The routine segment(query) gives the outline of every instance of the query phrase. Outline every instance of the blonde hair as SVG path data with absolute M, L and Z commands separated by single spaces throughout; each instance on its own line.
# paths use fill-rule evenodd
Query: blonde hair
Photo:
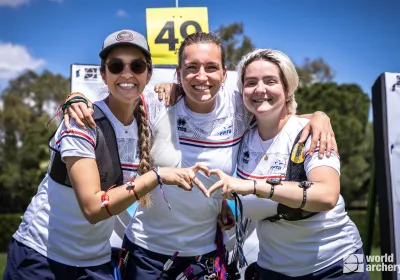
M 286 98 L 286 106 L 288 110 L 289 114 L 296 114 L 297 103 L 295 99 L 294 93 L 298 86 L 299 82 L 299 78 L 295 67 L 293 63 L 289 57 L 281 51 L 270 49 L 257 49 L 242 57 L 236 68 L 238 75 L 238 80 L 237 84 L 240 92 L 243 92 L 243 86 L 245 72 L 248 65 L 255 61 L 259 60 L 263 60 L 268 61 L 275 64 L 279 67 L 280 71 L 280 78 L 283 84 L 284 89 Z

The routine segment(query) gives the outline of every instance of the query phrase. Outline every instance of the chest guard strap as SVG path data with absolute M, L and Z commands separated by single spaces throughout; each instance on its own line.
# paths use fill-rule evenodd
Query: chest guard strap
M 93 117 L 96 123 L 96 130 L 97 138 L 95 152 L 95 156 L 100 178 L 101 188 L 104 192 L 111 186 L 115 184 L 118 186 L 123 184 L 123 173 L 121 167 L 115 132 L 111 123 L 98 106 L 94 105 L 94 113 Z M 55 133 L 54 132 L 49 141 L 49 147 L 51 150 L 51 159 L 48 173 L 53 180 L 58 183 L 67 187 L 73 188 L 67 171 L 66 164 L 62 161 L 60 152 L 53 148 L 54 138 Z
M 271 222 L 275 222 L 281 219 L 290 221 L 294 221 L 306 219 L 315 215 L 320 212 L 311 212 L 298 208 L 292 208 L 280 203 L 279 203 L 277 207 L 277 214 L 263 219 Z M 292 156 L 293 154 L 301 151 L 294 151 L 297 150 L 296 144 L 300 138 L 301 134 L 303 130 L 301 130 L 297 136 L 292 147 L 289 159 L 288 164 L 286 175 L 286 181 L 292 181 L 296 182 L 307 181 L 307 176 L 304 167 L 304 160 L 297 163 L 293 161 Z

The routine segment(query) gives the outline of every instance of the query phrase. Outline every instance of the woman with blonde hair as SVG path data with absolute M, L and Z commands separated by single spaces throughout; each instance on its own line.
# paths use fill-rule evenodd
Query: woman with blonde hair
M 369 279 L 368 272 L 348 271 L 344 263 L 351 256 L 362 255 L 362 242 L 356 226 L 346 214 L 344 201 L 340 193 L 340 159 L 338 153 L 333 150 L 330 157 L 318 158 L 319 144 L 315 150 L 310 150 L 312 136 L 308 137 L 304 146 L 297 143 L 303 129 L 310 120 L 295 117 L 296 110 L 295 91 L 298 85 L 298 76 L 294 65 L 288 56 L 278 50 L 258 49 L 244 56 L 237 66 L 238 76 L 238 86 L 242 94 L 244 106 L 256 117 L 257 125 L 245 134 L 238 154 L 237 167 L 238 178 L 234 178 L 217 169 L 209 171 L 221 178 L 209 190 L 210 194 L 220 189 L 225 198 L 232 199 L 232 195 L 241 194 L 240 198 L 243 204 L 243 215 L 257 221 L 257 234 L 259 241 L 259 252 L 257 264 L 259 279 L 278 280 L 293 279 Z M 356 262 L 365 267 L 365 259 Z

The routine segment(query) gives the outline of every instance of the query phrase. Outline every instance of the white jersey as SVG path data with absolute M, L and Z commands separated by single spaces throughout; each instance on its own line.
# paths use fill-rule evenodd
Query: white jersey
M 109 240 L 113 230 L 115 217 L 111 217 L 94 225 L 90 224 L 83 215 L 76 199 L 73 189 L 59 184 L 52 180 L 48 173 L 39 186 L 37 194 L 33 198 L 23 217 L 22 222 L 13 237 L 20 242 L 53 260 L 67 265 L 84 267 L 100 265 L 110 261 L 111 257 L 111 249 Z M 104 101 L 96 102 L 113 126 L 116 136 L 121 166 L 125 180 L 137 175 L 137 171 L 139 160 L 139 154 L 137 150 L 138 134 L 137 122 L 133 121 L 130 125 L 124 126 L 112 113 Z M 95 129 L 81 129 L 71 120 L 74 133 L 68 133 L 63 123 L 58 129 L 55 135 L 55 143 L 52 147 L 60 152 L 62 158 L 73 156 L 89 158 L 95 158 L 96 134 Z M 99 208 L 101 203 L 99 200 Z
M 175 186 L 164 185 L 163 190 L 173 210 L 169 210 L 159 186 L 151 192 L 153 205 L 148 208 L 138 207 L 126 231 L 126 235 L 128 239 L 139 246 L 160 254 L 173 255 L 175 251 L 179 251 L 179 256 L 195 256 L 207 253 L 216 249 L 214 242 L 216 234 L 217 217 L 220 211 L 222 196 L 218 193 L 207 199 L 198 188 L 194 187 L 192 191 L 187 192 Z M 167 118 L 172 122 L 171 134 L 176 134 L 175 154 L 166 153 L 159 161 L 168 166 L 190 167 L 198 163 L 204 163 L 209 169 L 218 168 L 230 175 L 235 171 L 239 144 L 251 120 L 251 116 L 244 108 L 241 96 L 236 92 L 226 89 L 219 92 L 215 109 L 211 113 L 201 114 L 190 111 L 185 104 L 185 100 L 181 99 L 177 104 L 158 116 L 158 121 L 153 122 L 153 133 L 154 141 L 163 140 L 167 136 L 158 134 L 160 123 Z M 209 178 L 199 171 L 196 175 L 207 189 L 219 180 L 215 175 Z M 179 156 L 177 164 L 176 163 L 176 152 Z M 168 162 L 168 158 L 175 159 Z M 162 123 L 163 127 L 168 124 Z
M 326 267 L 342 259 L 363 246 L 357 228 L 347 215 L 343 198 L 340 196 L 336 206 L 332 210 L 323 212 L 304 220 L 294 221 L 280 220 L 276 222 L 261 221 L 265 218 L 276 214 L 278 203 L 268 199 L 257 198 L 253 195 L 242 196 L 244 215 L 256 221 L 260 249 L 257 263 L 262 268 L 278 272 L 292 277 L 306 275 Z M 287 166 L 294 141 L 301 129 L 307 124 L 308 120 L 292 116 L 277 136 L 267 141 L 262 141 L 256 127 L 245 134 L 238 157 L 237 175 L 245 179 L 285 178 Z M 314 167 L 328 166 L 334 169 L 340 174 L 340 162 L 338 157 L 334 152 L 330 158 L 318 159 L 318 146 L 313 157 L 305 156 L 304 167 L 307 175 Z M 305 144 L 305 154 L 310 147 L 311 138 Z M 267 153 L 268 159 L 264 160 Z

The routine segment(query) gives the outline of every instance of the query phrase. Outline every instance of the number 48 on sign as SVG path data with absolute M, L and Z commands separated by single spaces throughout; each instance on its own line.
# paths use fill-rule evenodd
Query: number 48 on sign
M 208 32 L 208 17 L 207 8 L 203 7 L 199 8 L 152 8 L 146 9 L 147 38 L 152 56 L 154 65 L 177 65 L 178 60 L 177 55 L 179 47 L 182 42 L 188 35 L 198 31 Z

